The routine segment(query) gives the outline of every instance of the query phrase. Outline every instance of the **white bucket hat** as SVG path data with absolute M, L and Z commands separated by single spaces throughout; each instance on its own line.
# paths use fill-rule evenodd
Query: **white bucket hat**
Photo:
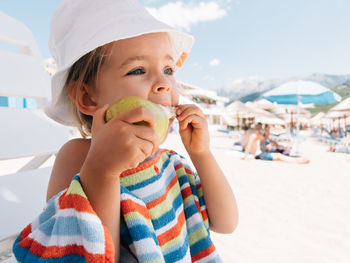
M 193 37 L 180 31 L 178 31 L 154 18 L 137 0 L 62 0 L 53 15 L 51 23 L 51 32 L 49 40 L 49 46 L 51 53 L 57 64 L 58 70 L 52 79 L 52 100 L 50 106 L 45 109 L 47 115 L 56 121 L 66 125 L 74 126 L 74 122 L 70 110 L 70 101 L 67 92 L 64 88 L 68 73 L 69 68 L 81 57 L 98 47 L 114 41 L 133 37 L 149 33 L 158 32 L 166 32 L 169 34 L 174 46 L 174 58 L 177 62 L 177 66 L 181 67 L 194 42 Z

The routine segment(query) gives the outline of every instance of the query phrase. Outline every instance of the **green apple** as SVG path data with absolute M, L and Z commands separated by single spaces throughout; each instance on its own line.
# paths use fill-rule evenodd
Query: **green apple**
M 150 101 L 146 99 L 136 96 L 129 96 L 121 99 L 117 101 L 113 104 L 110 107 L 107 111 L 105 117 L 105 121 L 107 122 L 117 115 L 123 112 L 131 110 L 140 107 L 145 108 L 153 113 L 156 119 L 156 125 L 153 127 L 161 142 L 165 138 L 168 128 L 169 122 L 169 118 L 167 113 L 161 106 Z M 134 124 L 149 126 L 148 122 L 142 121 Z

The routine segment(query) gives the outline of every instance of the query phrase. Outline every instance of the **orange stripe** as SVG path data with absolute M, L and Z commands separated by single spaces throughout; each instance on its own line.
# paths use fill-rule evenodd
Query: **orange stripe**
M 215 251 L 215 248 L 213 244 L 212 244 L 204 250 L 201 251 L 196 254 L 191 256 L 192 262 L 198 261 L 199 260 L 210 255 L 211 254 Z
M 206 221 L 208 218 L 207 210 L 205 209 L 201 211 L 200 211 L 202 215 L 203 221 Z
M 177 177 L 174 177 L 166 188 L 166 192 L 161 196 L 154 200 L 148 203 L 147 204 L 147 208 L 150 209 L 156 206 L 165 200 L 171 188 L 176 184 L 178 180 Z
M 32 231 L 31 226 L 31 224 L 28 225 L 24 228 L 20 234 L 20 240 L 24 240 Z
M 147 219 L 151 219 L 150 218 L 147 208 L 129 199 L 126 200 L 122 200 L 121 203 L 121 207 L 124 215 L 125 215 L 131 212 L 136 212 L 140 214 Z
M 105 262 L 107 263 L 109 262 L 114 263 L 115 261 L 115 252 L 114 243 L 112 237 L 112 236 L 109 231 L 104 225 L 105 242 Z
M 59 205 L 60 209 L 68 209 L 72 208 L 79 212 L 88 212 L 88 213 L 96 215 L 96 214 L 88 200 L 84 197 L 78 194 L 66 194 L 66 192 L 60 196 L 59 199 Z
M 164 149 L 162 150 L 161 150 L 155 158 L 148 161 L 144 163 L 143 163 L 135 168 L 128 169 L 121 173 L 120 176 L 120 177 L 124 177 L 138 172 L 150 167 L 158 162 L 162 154 L 168 150 Z
M 42 245 L 33 239 L 28 237 L 20 242 L 18 246 L 29 248 L 30 252 L 34 255 L 38 256 L 42 258 L 56 258 L 63 257 L 69 255 L 74 254 L 82 256 L 89 262 L 105 262 L 105 254 L 92 254 L 86 251 L 83 246 L 73 244 L 62 247 L 58 246 L 51 246 L 47 247 Z
M 183 226 L 185 222 L 185 218 L 184 211 L 182 211 L 178 218 L 178 220 L 177 224 L 173 226 L 173 227 L 162 234 L 156 237 L 158 241 L 160 246 L 162 246 L 171 240 L 175 239 L 175 238 L 181 234 L 181 231 Z
M 179 163 L 179 164 L 175 166 L 175 170 L 177 171 L 179 169 L 184 167 L 185 166 L 181 163 Z
M 185 172 L 188 174 L 193 175 L 193 172 L 189 169 L 185 168 Z
M 192 195 L 192 192 L 190 186 L 187 187 L 181 190 L 183 200 L 184 200 L 188 197 Z
M 181 56 L 180 57 L 176 63 L 177 68 L 178 67 L 181 67 L 184 63 L 188 55 L 188 53 L 186 52 L 182 52 Z

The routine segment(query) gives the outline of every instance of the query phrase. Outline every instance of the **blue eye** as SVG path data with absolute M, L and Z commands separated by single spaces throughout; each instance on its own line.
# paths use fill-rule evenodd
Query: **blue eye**
M 143 70 L 144 69 L 138 68 L 136 69 L 131 71 L 126 74 L 129 75 L 141 75 L 145 73 Z
M 172 75 L 174 74 L 174 70 L 171 68 L 166 68 L 164 71 L 165 74 Z

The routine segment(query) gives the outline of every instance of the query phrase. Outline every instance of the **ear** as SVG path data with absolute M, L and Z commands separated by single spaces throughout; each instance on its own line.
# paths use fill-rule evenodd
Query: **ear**
M 92 116 L 97 109 L 98 109 L 97 104 L 95 98 L 91 89 L 87 84 L 83 83 L 79 84 L 76 82 L 71 82 L 68 87 L 68 94 L 70 98 L 76 106 L 80 112 L 84 113 L 84 114 Z

